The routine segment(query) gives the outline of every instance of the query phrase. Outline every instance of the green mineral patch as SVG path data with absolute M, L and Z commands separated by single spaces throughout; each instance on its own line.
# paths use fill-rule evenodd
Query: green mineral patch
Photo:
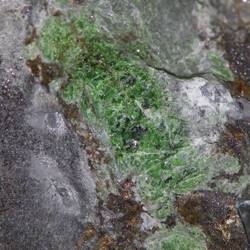
M 69 0 L 56 0 L 56 4 L 57 3 L 64 5 L 69 3 L 71 1 Z
M 210 60 L 211 67 L 210 69 L 211 73 L 220 79 L 226 81 L 230 81 L 234 80 L 234 78 L 233 74 L 230 69 L 226 62 L 223 58 L 222 56 L 217 53 L 210 53 L 208 56 L 209 62 Z
M 51 63 L 58 63 L 67 76 L 67 83 L 62 87 L 61 95 L 66 102 L 76 104 L 79 108 L 88 125 L 98 131 L 104 131 L 108 136 L 111 147 L 114 153 L 115 163 L 124 177 L 130 174 L 136 177 L 138 192 L 142 199 L 148 207 L 150 213 L 160 219 L 164 219 L 168 215 L 173 212 L 173 201 L 176 194 L 185 193 L 205 184 L 208 178 L 205 173 L 208 160 L 190 147 L 184 131 L 185 124 L 172 110 L 171 104 L 168 100 L 169 93 L 163 90 L 148 70 L 140 63 L 136 61 L 134 56 L 124 51 L 118 43 L 114 42 L 111 38 L 99 31 L 94 22 L 82 16 L 74 16 L 64 17 L 63 16 L 50 18 L 44 27 L 38 45 L 45 59 Z M 195 238 L 200 239 L 200 232 L 181 229 L 177 226 L 165 241 L 161 241 L 160 249 L 204 249 L 202 240 L 192 240 Z M 219 63 L 212 57 L 215 67 Z
M 168 232 L 167 237 L 166 236 L 166 231 L 159 232 L 157 236 L 152 236 L 154 237 L 149 238 L 148 243 L 149 249 L 156 250 L 160 249 L 163 250 L 191 250 L 189 249 L 196 250 L 203 250 L 207 249 L 206 244 L 206 240 L 205 236 L 202 232 L 201 229 L 190 226 L 187 226 L 179 223 L 176 226 L 172 231 Z

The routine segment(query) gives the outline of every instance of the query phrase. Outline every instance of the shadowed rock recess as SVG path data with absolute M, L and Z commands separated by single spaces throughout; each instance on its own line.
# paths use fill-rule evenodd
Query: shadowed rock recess
M 0 250 L 138 250 L 227 250 L 249 250 L 250 228 L 249 224 L 250 184 L 249 145 L 250 97 L 250 1 L 246 0 L 133 0 L 0 0 Z

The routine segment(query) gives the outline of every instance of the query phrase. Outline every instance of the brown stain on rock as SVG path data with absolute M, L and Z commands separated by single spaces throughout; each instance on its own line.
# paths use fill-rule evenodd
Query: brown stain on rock
M 229 62 L 230 68 L 234 74 L 236 79 L 236 84 L 241 91 L 246 91 L 246 87 L 244 86 L 245 84 L 249 86 L 250 86 L 250 45 L 249 41 L 250 39 L 250 35 L 248 32 L 245 36 L 243 40 L 243 37 L 239 42 L 235 36 L 234 38 L 234 34 L 229 33 L 224 35 L 224 43 L 225 53 L 226 51 L 225 57 Z
M 77 250 L 81 250 L 84 246 L 85 243 L 90 240 L 94 237 L 95 237 L 97 233 L 95 227 L 91 224 L 90 223 L 86 225 L 85 229 L 77 243 L 77 247 L 76 248 Z
M 240 165 L 241 163 L 241 168 L 239 172 L 231 175 L 229 176 L 223 176 L 232 181 L 239 180 L 237 179 L 245 173 L 250 173 L 249 160 L 250 162 L 250 146 L 249 148 L 250 142 L 250 118 L 246 118 L 245 120 L 231 120 L 230 123 L 225 124 L 225 129 L 221 135 L 219 142 L 217 147 L 219 152 L 226 153 L 238 158 Z
M 112 158 L 110 154 L 105 150 L 105 148 L 98 139 L 93 133 L 89 127 L 87 125 L 85 128 L 78 126 L 83 122 L 84 124 L 83 117 L 83 116 L 79 110 L 79 106 L 72 104 L 66 104 L 60 97 L 60 102 L 63 107 L 64 113 L 65 118 L 69 121 L 72 127 L 78 136 L 80 140 L 82 148 L 83 148 L 87 155 L 88 161 L 89 164 L 93 171 L 95 169 L 97 165 L 103 165 L 108 164 L 111 162 Z
M 235 80 L 226 83 L 226 87 L 231 91 L 232 96 L 243 97 L 250 100 L 250 32 L 246 30 L 244 32 L 244 36 L 240 37 L 236 37 L 238 36 L 232 32 L 225 33 L 223 37 L 223 46 L 225 50 L 225 59 L 227 59 L 229 63 L 230 68 L 234 75 Z
M 104 250 L 115 249 L 119 250 L 130 249 L 138 249 L 142 250 L 144 248 L 138 247 L 139 241 L 144 239 L 146 233 L 141 231 L 142 220 L 141 215 L 143 212 L 143 205 L 136 200 L 132 189 L 136 184 L 129 175 L 127 178 L 116 184 L 118 192 L 116 194 L 112 193 L 108 195 L 107 199 L 103 200 L 100 197 L 98 208 L 98 217 L 100 220 L 100 226 L 96 227 L 96 235 L 93 243 L 93 238 L 87 237 L 90 233 L 91 237 L 93 229 L 85 231 L 78 242 L 78 245 L 83 246 L 88 244 L 92 244 L 94 250 Z M 103 167 L 112 160 L 108 153 L 104 149 L 100 142 L 91 131 L 88 127 L 84 128 L 80 127 L 82 116 L 77 106 L 66 104 L 61 98 L 61 102 L 64 110 L 64 115 L 80 139 L 81 144 L 85 152 L 92 171 L 96 176 L 97 192 L 101 192 L 104 189 L 109 190 L 108 186 L 112 184 L 98 175 L 98 167 Z M 110 182 L 114 181 L 111 175 Z M 102 215 L 108 212 L 109 216 L 105 215 Z
M 247 142 L 248 138 L 247 132 L 248 128 L 245 128 L 244 123 L 244 121 L 240 120 L 236 120 L 225 124 L 225 129 L 221 137 L 221 139 L 219 143 L 220 145 L 220 150 L 224 153 L 228 153 L 236 157 L 237 157 L 240 161 L 242 157 L 247 146 Z
M 57 10 L 53 11 L 52 15 L 56 17 L 59 17 L 63 15 L 63 12 L 60 10 Z
M 143 222 L 141 215 L 144 211 L 143 210 L 143 205 L 137 201 L 136 201 L 132 190 L 131 189 L 131 185 L 122 185 L 129 180 L 126 179 L 119 184 L 119 190 L 118 194 L 110 193 L 106 201 L 99 200 L 99 204 L 98 209 L 100 214 L 97 216 L 101 219 L 100 226 L 95 231 L 92 226 L 86 229 L 83 234 L 79 241 L 78 245 L 83 246 L 88 243 L 87 241 L 92 244 L 94 250 L 112 250 L 110 249 L 119 250 L 129 249 L 138 250 L 143 250 L 144 248 L 140 246 L 142 242 L 146 237 L 146 232 L 141 232 L 141 226 Z M 124 196 L 124 192 L 128 192 L 130 197 Z M 90 241 L 96 236 L 96 240 L 94 243 Z M 102 215 L 106 212 L 106 216 Z M 106 228 L 108 224 L 109 229 Z M 107 216 L 107 212 L 109 215 L 111 216 Z
M 250 100 L 250 87 L 244 80 L 238 79 L 233 80 L 235 81 L 229 82 L 227 83 L 229 88 L 232 95 L 232 96 L 241 97 L 245 97 L 245 98 Z
M 225 49 L 225 57 L 228 61 L 231 69 L 236 79 L 233 81 L 226 82 L 225 85 L 229 90 L 232 96 L 238 98 L 243 98 L 245 103 L 248 103 L 250 100 L 250 33 L 248 27 L 243 27 L 243 31 L 244 35 L 237 36 L 236 32 L 229 32 L 224 35 L 223 40 L 223 45 Z M 231 117 L 226 124 L 223 133 L 221 134 L 217 149 L 220 152 L 226 153 L 238 158 L 240 163 L 242 167 L 240 172 L 233 176 L 228 176 L 222 175 L 226 178 L 230 177 L 229 178 L 230 180 L 235 177 L 239 177 L 243 174 L 243 170 L 249 163 L 250 157 L 248 156 L 250 151 L 249 144 L 250 140 L 250 119 L 246 109 L 248 106 L 243 104 L 239 101 L 239 108 L 242 110 L 243 114 L 242 118 L 236 119 Z M 241 8 L 246 5 L 237 0 L 236 2 L 237 8 Z
M 134 33 L 136 32 L 130 31 L 126 32 L 124 32 L 117 35 L 116 38 L 121 41 L 125 43 L 129 43 L 137 40 L 138 38 L 138 36 Z
M 127 199 L 120 195 L 110 194 L 108 199 L 107 206 L 108 208 L 114 212 L 119 213 L 125 213 L 123 214 L 132 213 L 141 213 L 143 210 L 143 206 L 133 199 Z
M 120 183 L 119 194 L 109 194 L 106 205 L 108 209 L 117 214 L 113 220 L 113 224 L 115 232 L 117 232 L 117 245 L 118 249 L 140 249 L 142 248 L 137 248 L 135 242 L 139 239 L 143 238 L 145 233 L 141 232 L 141 226 L 143 222 L 141 215 L 144 211 L 143 208 L 143 204 L 142 204 L 135 200 L 134 194 L 130 187 L 134 186 L 123 184 L 128 182 L 128 179 L 126 179 Z
M 29 33 L 31 34 L 28 34 L 24 41 L 24 45 L 26 45 L 26 46 L 34 42 L 36 38 L 37 40 L 38 36 L 38 35 L 35 27 L 33 27 L 31 32 Z
M 99 250 L 113 250 L 117 249 L 115 241 L 109 234 L 103 234 L 99 239 L 97 243 L 97 247 L 94 249 Z
M 42 84 L 48 87 L 51 82 L 55 79 L 63 76 L 63 71 L 61 67 L 57 64 L 53 63 L 47 63 L 43 62 L 41 57 L 39 56 L 38 55 L 35 59 L 31 59 L 27 60 L 26 64 L 30 69 L 33 75 L 37 77 L 40 77 L 41 79 Z
M 208 191 L 196 191 L 194 192 L 177 198 L 176 203 L 177 210 L 178 212 L 184 220 L 186 222 L 192 225 L 201 226 L 204 232 L 208 237 L 208 249 L 215 250 L 225 249 L 240 250 L 247 248 L 247 240 L 245 235 L 244 230 L 237 212 L 235 207 L 236 199 L 233 195 L 225 194 L 220 192 Z

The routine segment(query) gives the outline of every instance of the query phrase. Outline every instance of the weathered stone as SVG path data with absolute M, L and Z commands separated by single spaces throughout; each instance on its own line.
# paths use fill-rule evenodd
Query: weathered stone
M 238 203 L 237 208 L 241 219 L 244 226 L 244 228 L 248 241 L 249 245 L 250 243 L 250 201 L 248 200 L 244 200 L 246 201 L 240 202 Z
M 23 42 L 28 45 L 38 37 L 45 16 L 52 12 L 54 16 L 63 15 L 65 9 L 59 10 L 54 9 L 54 1 L 0 0 L 0 127 L 2 132 L 0 136 L 0 249 L 84 249 L 116 247 L 130 249 L 144 245 L 137 239 L 143 239 L 139 228 L 149 228 L 153 231 L 160 225 L 159 221 L 152 219 L 143 209 L 141 203 L 128 199 L 130 193 L 124 189 L 120 195 L 116 195 L 106 204 L 99 203 L 99 210 L 97 215 L 96 187 L 88 165 L 92 161 L 107 163 L 93 138 L 84 130 L 77 130 L 80 139 L 88 141 L 85 146 L 88 156 L 88 164 L 85 158 L 84 150 L 80 148 L 78 139 L 65 118 L 67 112 L 58 105 L 56 97 L 51 95 L 32 78 L 27 71 L 23 57 Z M 249 22 L 247 4 L 240 1 L 199 1 L 192 0 L 182 1 L 160 0 L 153 1 L 75 0 L 67 3 L 81 4 L 91 19 L 96 21 L 104 31 L 109 32 L 114 39 L 127 46 L 132 43 L 132 49 L 159 77 L 159 83 L 172 92 L 173 99 L 179 113 L 188 122 L 187 127 L 194 146 L 199 148 L 201 153 L 208 153 L 213 149 L 229 117 L 236 120 L 249 119 L 248 100 L 240 102 L 232 97 L 228 89 L 209 74 L 211 64 L 207 55 L 216 48 L 216 41 L 221 34 L 221 26 L 216 25 L 226 17 L 226 24 L 234 29 L 238 27 L 242 19 L 244 23 Z M 189 223 L 202 226 L 206 234 L 212 237 L 211 246 L 217 249 L 215 242 L 224 248 L 243 249 L 247 243 L 235 209 L 236 198 L 222 193 L 203 191 L 190 194 L 177 199 L 179 213 Z M 49 65 L 38 60 L 37 76 L 47 75 L 46 86 L 56 76 L 61 76 L 59 70 L 51 73 Z M 229 181 L 238 174 L 238 165 L 233 163 L 232 169 L 225 169 L 223 178 Z M 221 157 L 220 165 L 215 172 L 211 166 L 211 171 L 220 181 L 219 171 L 228 165 L 222 163 L 225 158 Z M 167 224 L 175 228 L 175 215 Z M 106 189 L 108 185 L 104 180 L 99 189 Z M 238 58 L 245 47 L 241 47 L 234 61 Z M 239 73 L 243 75 L 248 70 L 245 66 Z M 146 48 L 147 56 L 143 55 L 142 43 Z M 216 177 L 210 187 L 216 189 Z M 233 182 L 230 192 L 237 192 Z M 100 218 L 104 226 L 97 225 Z M 207 73 L 207 81 L 201 73 Z M 128 84 L 133 84 L 133 80 L 129 79 Z M 240 19 L 236 13 L 240 10 Z M 112 176 L 114 183 L 117 176 Z M 81 126 L 85 124 L 73 124 Z
M 84 230 L 85 222 L 97 222 L 95 207 L 96 201 L 95 183 L 89 169 L 84 153 L 80 148 L 78 139 L 74 133 L 69 130 L 67 123 L 62 114 L 56 98 L 47 93 L 46 89 L 38 85 L 34 78 L 30 76 L 22 58 L 23 48 L 26 26 L 26 18 L 21 15 L 22 9 L 25 5 L 25 1 L 0 1 L 0 21 L 6 25 L 1 26 L 0 45 L 0 52 L 2 60 L 0 67 L 0 127 L 1 131 L 0 138 L 0 228 L 0 249 L 75 249 L 77 242 Z
M 194 145 L 199 148 L 203 148 L 205 151 L 212 147 L 214 142 L 218 141 L 220 133 L 223 132 L 224 124 L 227 120 L 228 114 L 233 113 L 240 112 L 240 110 L 235 103 L 228 90 L 221 84 L 215 81 L 208 81 L 202 78 L 192 78 L 194 79 L 178 81 L 177 84 L 170 88 L 175 98 L 176 103 L 185 120 L 188 121 L 188 128 Z
M 177 199 L 177 207 L 178 211 L 184 219 L 187 222 L 193 225 L 200 225 L 203 229 L 205 233 L 209 236 L 208 243 L 208 249 L 236 249 L 240 250 L 242 249 L 246 249 L 248 245 L 246 236 L 235 206 L 235 197 L 221 193 L 217 192 L 205 191 L 197 191 Z
M 207 55 L 210 50 L 215 48 L 215 44 L 210 41 L 208 47 L 206 39 L 200 39 L 202 33 L 208 39 L 214 35 L 210 22 L 211 9 L 205 4 L 201 4 L 193 0 L 184 1 L 158 0 L 153 2 L 147 1 L 115 1 L 89 0 L 84 3 L 84 7 L 92 11 L 102 25 L 104 30 L 111 33 L 114 37 L 126 42 L 136 41 L 140 41 L 150 48 L 150 55 L 147 63 L 158 68 L 161 68 L 181 77 L 197 74 L 208 71 L 210 66 Z M 134 52 L 140 53 L 140 48 L 135 45 Z

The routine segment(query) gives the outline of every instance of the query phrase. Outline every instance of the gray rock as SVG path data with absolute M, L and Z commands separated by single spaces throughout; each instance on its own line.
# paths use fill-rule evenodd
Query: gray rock
M 177 82 L 176 85 L 169 87 L 174 96 L 174 100 L 179 109 L 179 111 L 186 121 L 190 136 L 194 146 L 208 152 L 214 147 L 214 143 L 218 141 L 220 135 L 224 128 L 224 125 L 230 114 L 236 114 L 240 115 L 241 110 L 240 109 L 231 96 L 229 91 L 221 84 L 216 81 L 209 81 L 202 78 L 194 78 L 190 80 L 182 80 Z
M 127 42 L 140 41 L 149 46 L 151 55 L 147 61 L 150 66 L 160 68 L 180 77 L 186 77 L 206 72 L 210 70 L 210 63 L 208 59 L 208 54 L 216 49 L 216 44 L 213 39 L 216 34 L 216 30 L 212 23 L 211 17 L 217 12 L 210 4 L 208 0 L 203 2 L 194 0 L 178 1 L 167 0 L 145 1 L 130 1 L 126 0 L 122 1 L 110 0 L 112 1 L 100 0 L 89 0 L 84 2 L 84 9 L 92 10 L 95 15 L 98 22 L 102 24 L 103 29 L 117 38 Z M 133 51 L 140 54 L 140 49 L 135 46 Z
M 95 209 L 96 203 L 95 184 L 83 154 L 80 150 L 76 136 L 69 131 L 60 114 L 55 111 L 44 109 L 35 110 L 32 105 L 32 112 L 27 113 L 26 104 L 20 105 L 19 101 L 21 93 L 15 96 L 10 89 L 11 99 L 5 98 L 1 111 L 1 132 L 1 162 L 0 166 L 1 186 L 0 196 L 1 200 L 1 210 L 0 217 L 1 235 L 0 240 L 7 249 L 74 249 L 76 242 L 83 230 L 84 222 L 95 222 Z M 52 115 L 59 117 L 60 126 L 45 126 L 43 118 Z M 27 89 L 23 97 L 24 103 L 29 97 Z M 33 92 L 42 91 L 40 86 Z M 10 111 L 9 106 L 15 109 Z
M 242 222 L 244 226 L 245 231 L 248 242 L 248 248 L 250 245 L 250 202 L 249 200 L 245 200 L 245 201 L 240 202 L 237 204 L 237 208 Z
M 23 43 L 27 21 L 26 17 L 22 13 L 25 1 L 0 1 L 0 23 L 6 23 L 0 27 L 0 53 L 2 61 L 0 68 L 0 181 L 0 249 L 21 249 L 30 250 L 39 249 L 43 250 L 48 249 L 75 249 L 76 245 L 84 230 L 85 222 L 98 223 L 95 209 L 97 201 L 95 189 L 95 183 L 77 137 L 70 129 L 62 114 L 56 98 L 47 93 L 46 89 L 36 83 L 35 79 L 29 75 L 24 60 L 21 56 L 23 52 Z
M 0 156 L 0 249 L 61 249 L 70 250 L 75 248 L 83 233 L 85 223 L 99 224 L 96 209 L 97 202 L 95 184 L 77 137 L 71 130 L 63 115 L 55 97 L 51 95 L 30 76 L 25 66 L 23 41 L 27 31 L 34 23 L 39 30 L 47 14 L 46 3 L 50 5 L 53 1 L 0 0 Z M 87 0 L 74 2 L 82 2 L 84 8 L 94 15 L 105 31 L 110 33 L 117 40 L 130 34 L 128 38 L 149 45 L 153 60 L 145 63 L 158 70 L 160 77 L 160 83 L 172 92 L 180 114 L 188 121 L 189 132 L 195 146 L 209 152 L 211 144 L 216 142 L 229 116 L 249 116 L 248 112 L 243 112 L 225 87 L 216 80 L 209 81 L 203 78 L 193 77 L 202 72 L 208 72 L 210 65 L 206 55 L 216 47 L 213 39 L 217 34 L 216 25 L 211 24 L 211 20 L 218 12 L 214 9 L 222 7 L 214 1 L 201 1 L 189 0 L 183 1 L 163 0 L 147 1 Z M 156 222 L 144 216 L 143 228 L 155 226 Z M 233 1 L 229 0 L 226 9 L 229 13 Z M 243 20 L 248 17 L 245 10 Z M 135 45 L 134 51 L 140 53 Z M 169 75 L 176 76 L 172 79 Z M 243 104 L 248 107 L 249 103 Z

